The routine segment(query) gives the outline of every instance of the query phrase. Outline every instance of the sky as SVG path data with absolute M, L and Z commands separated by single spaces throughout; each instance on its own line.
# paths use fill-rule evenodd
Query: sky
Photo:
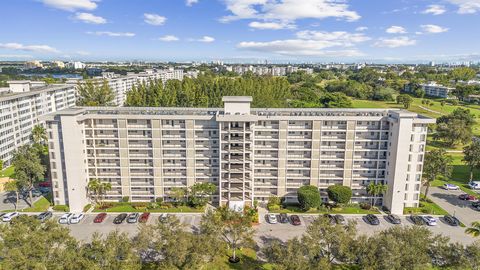
M 372 62 L 471 61 L 480 61 L 480 0 L 234 0 L 1 0 L 0 8 L 0 60 L 128 61 L 132 60 L 155 61 L 200 61 L 204 60 L 243 61 L 256 60 L 306 62 Z

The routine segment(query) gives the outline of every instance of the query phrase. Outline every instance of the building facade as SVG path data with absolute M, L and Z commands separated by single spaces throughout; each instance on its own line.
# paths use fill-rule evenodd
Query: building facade
M 119 201 L 126 196 L 132 201 L 153 201 L 159 197 L 168 200 L 170 191 L 173 187 L 188 187 L 197 182 L 211 182 L 219 188 L 214 200 L 222 204 L 241 207 L 256 200 L 265 201 L 272 195 L 283 197 L 288 201 L 295 202 L 297 189 L 304 185 L 316 185 L 325 199 L 327 186 L 337 184 L 351 187 L 353 191 L 352 201 L 357 202 L 369 201 L 373 198 L 366 192 L 366 186 L 371 182 L 388 184 L 388 191 L 379 201 L 394 213 L 401 214 L 404 207 L 417 206 L 419 201 L 423 160 L 427 133 L 427 125 L 435 120 L 403 110 L 391 109 L 250 109 L 251 97 L 224 97 L 224 108 L 199 109 L 181 108 L 72 108 L 46 116 L 48 133 L 54 200 L 55 204 L 68 204 L 73 211 L 81 211 L 88 202 L 87 184 L 90 179 L 98 179 L 112 184 L 112 190 L 105 195 L 106 200 Z
M 454 88 L 446 87 L 447 86 L 440 85 L 434 82 L 431 82 L 427 84 L 420 84 L 420 88 L 424 91 L 426 96 L 437 97 L 444 98 L 448 98 L 450 93 L 454 90 Z M 410 94 L 414 90 L 411 84 L 407 84 L 403 87 L 405 92 L 410 92 Z

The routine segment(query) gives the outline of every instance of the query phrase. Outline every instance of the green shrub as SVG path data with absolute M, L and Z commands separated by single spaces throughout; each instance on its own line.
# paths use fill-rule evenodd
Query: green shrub
M 66 205 L 55 205 L 51 208 L 55 211 L 58 211 L 69 212 L 69 207 Z
M 281 206 L 276 204 L 272 204 L 274 205 L 267 205 L 267 209 L 270 211 L 276 211 L 281 209 Z
M 163 206 L 161 207 L 165 207 L 167 208 L 163 208 L 161 209 L 166 209 L 173 208 L 174 207 L 172 203 L 165 203 L 161 205 Z
M 370 210 L 372 208 L 371 204 L 367 203 L 359 203 L 359 207 L 364 210 Z
M 331 185 L 333 186 L 329 186 L 327 190 L 328 196 L 331 201 L 333 201 L 338 204 L 344 204 L 349 202 L 351 198 L 352 194 L 352 191 L 350 187 L 339 185 Z
M 300 204 L 300 207 L 305 211 L 309 210 L 312 208 L 317 208 L 320 206 L 321 202 L 320 194 L 317 187 L 311 185 L 307 185 L 299 188 L 297 194 L 297 198 Z
M 90 211 L 90 209 L 92 205 L 90 204 L 88 204 L 84 206 L 83 211 L 83 212 L 87 212 L 89 209 Z
M 159 207 L 159 204 L 155 203 L 149 203 L 147 207 L 147 208 L 151 209 L 155 209 Z
M 156 199 L 155 197 L 155 202 L 159 204 L 162 204 L 164 200 L 163 197 L 157 197 Z
M 147 207 L 149 203 L 145 202 L 133 202 L 132 201 L 131 206 L 136 209 L 143 208 L 147 208 Z
M 129 202 L 130 197 L 129 196 L 125 196 L 123 197 L 122 198 L 122 202 L 126 202 L 124 203 Z
M 111 202 L 106 202 L 102 203 L 99 207 L 99 209 L 103 210 L 113 207 L 115 204 Z

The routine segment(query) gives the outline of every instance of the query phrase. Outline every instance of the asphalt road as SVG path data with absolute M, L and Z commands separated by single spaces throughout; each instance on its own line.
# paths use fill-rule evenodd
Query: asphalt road
M 12 210 L 15 209 L 16 197 L 15 193 L 13 192 L 0 192 L 0 211 L 8 210 Z M 24 199 L 23 200 L 20 196 L 19 203 L 16 209 L 21 209 L 26 208 L 31 206 L 27 203 L 28 198 Z M 34 202 L 39 199 L 39 197 L 35 197 L 33 198 Z
M 431 187 L 428 195 L 431 200 L 448 212 L 452 215 L 454 215 L 463 223 L 468 226 L 475 221 L 480 221 L 480 212 L 475 210 L 471 206 L 471 202 L 458 199 L 459 195 L 465 193 L 460 190 L 446 190 L 442 188 L 435 187 Z

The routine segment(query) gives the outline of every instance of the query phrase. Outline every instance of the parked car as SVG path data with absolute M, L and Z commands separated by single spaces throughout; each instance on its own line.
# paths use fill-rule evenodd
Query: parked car
M 105 219 L 107 215 L 107 213 L 101 213 L 99 214 L 95 217 L 93 222 L 96 223 L 102 223 Z
M 45 182 L 41 182 L 37 185 L 40 187 L 51 187 L 51 182 L 47 181 L 43 181 Z
M 168 220 L 168 214 L 164 213 L 163 213 L 161 215 L 160 213 L 159 219 L 158 217 L 159 222 L 164 223 Z
M 288 215 L 286 213 L 283 213 L 279 214 L 279 222 L 282 223 L 287 223 L 289 222 Z
M 453 226 L 458 226 L 460 225 L 460 221 L 455 217 L 450 215 L 445 215 L 444 218 L 445 222 L 450 225 Z
M 393 214 L 390 214 L 386 216 L 386 219 L 393 224 L 401 224 L 401 220 L 398 216 Z
M 301 225 L 301 221 L 298 215 L 291 215 L 290 217 L 292 225 L 299 226 L 297 225 Z
M 267 214 L 267 221 L 271 224 L 275 224 L 277 223 L 277 219 L 275 214 L 271 213 L 269 214 Z
M 49 211 L 45 211 L 47 212 L 44 212 L 38 215 L 37 218 L 39 220 L 42 222 L 44 222 L 49 219 L 53 216 L 53 213 Z
M 116 216 L 113 222 L 115 224 L 120 224 L 124 222 L 127 217 L 127 214 L 125 213 L 121 213 L 123 214 L 118 214 L 120 215 Z
M 43 195 L 43 193 L 38 189 L 32 189 L 32 196 L 35 197 L 39 197 Z
M 47 194 L 51 192 L 51 188 L 49 187 L 39 187 L 38 190 L 43 194 Z
M 378 217 L 372 214 L 369 214 L 365 216 L 365 220 L 371 225 L 379 225 L 380 223 L 379 219 L 377 218 Z
M 136 223 L 138 222 L 139 214 L 140 213 L 133 213 L 129 214 L 127 219 L 127 223 Z
M 342 225 L 346 225 L 346 219 L 344 218 L 345 217 L 339 214 L 338 214 L 334 216 L 334 221 L 335 219 L 336 224 Z
M 5 222 L 9 222 L 16 217 L 20 215 L 19 214 L 18 212 L 9 212 L 11 213 L 7 213 L 2 217 L 2 221 Z
M 146 223 L 148 221 L 150 214 L 149 212 L 145 212 L 141 214 L 138 221 L 141 223 Z
M 82 213 L 77 213 L 72 215 L 69 221 L 70 224 L 77 224 L 84 218 L 84 214 Z
M 480 189 L 480 181 L 472 181 L 468 183 L 468 186 L 472 189 Z
M 328 220 L 329 224 L 332 225 L 336 224 L 336 222 L 334 216 L 330 214 L 324 214 L 323 217 Z
M 472 204 L 472 208 L 477 211 L 480 211 L 480 205 L 478 204 Z
M 447 190 L 459 190 L 459 186 L 453 184 L 447 183 L 446 182 L 443 186 L 444 189 Z
M 429 226 L 436 226 L 437 224 L 437 219 L 431 216 L 421 216 L 425 223 L 426 224 Z
M 462 194 L 457 197 L 461 200 L 473 201 L 476 201 L 476 197 L 472 195 L 468 194 L 464 193 L 466 194 Z
M 411 215 L 410 218 L 412 222 L 416 225 L 420 225 L 419 226 L 426 224 L 425 223 L 424 219 L 420 216 L 416 215 Z
M 67 213 L 63 214 L 59 219 L 58 222 L 61 224 L 68 224 L 70 220 L 70 218 L 74 215 L 71 213 Z

